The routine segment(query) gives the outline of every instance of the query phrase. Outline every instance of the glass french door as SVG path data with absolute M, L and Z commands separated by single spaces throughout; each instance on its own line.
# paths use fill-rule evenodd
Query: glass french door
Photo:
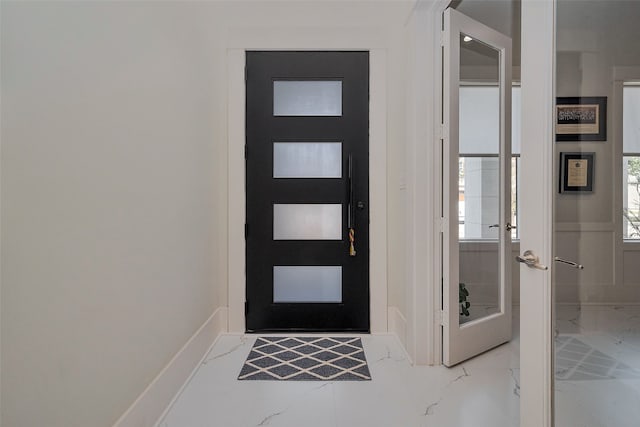
M 444 51 L 443 214 L 447 225 L 443 238 L 443 364 L 451 366 L 510 340 L 512 331 L 511 296 L 511 243 L 513 228 L 511 197 L 511 39 L 453 9 L 446 9 L 445 14 Z
M 533 262 L 521 266 L 521 425 L 525 427 L 578 425 L 587 427 L 608 426 L 625 427 L 638 425 L 640 393 L 640 352 L 638 294 L 640 252 L 636 232 L 640 208 L 637 172 L 634 165 L 640 154 L 640 91 L 636 92 L 640 76 L 639 46 L 620 34 L 636 34 L 640 8 L 639 2 L 578 2 L 557 0 L 548 2 L 522 2 L 522 64 L 523 106 L 521 247 L 531 253 Z M 590 38 L 599 41 L 590 47 L 582 42 Z

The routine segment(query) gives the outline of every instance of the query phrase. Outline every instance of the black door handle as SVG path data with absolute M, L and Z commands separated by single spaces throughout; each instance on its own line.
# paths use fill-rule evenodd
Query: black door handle
M 355 210 L 356 206 L 354 202 L 354 180 L 353 171 L 354 167 L 352 154 L 349 154 L 348 159 L 348 225 L 348 234 L 350 243 L 349 246 L 349 253 L 352 257 L 356 256 L 355 245 Z M 358 207 L 359 207 L 362 202 L 358 202 Z

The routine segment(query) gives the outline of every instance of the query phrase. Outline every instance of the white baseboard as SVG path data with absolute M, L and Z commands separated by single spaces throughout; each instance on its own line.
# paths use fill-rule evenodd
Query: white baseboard
M 407 320 L 395 305 L 388 308 L 388 331 L 396 336 L 400 342 L 406 354 L 408 353 Z
M 227 331 L 227 319 L 228 311 L 227 307 L 220 307 L 213 313 L 178 352 L 112 427 L 149 427 L 156 424 L 188 382 L 219 335 Z

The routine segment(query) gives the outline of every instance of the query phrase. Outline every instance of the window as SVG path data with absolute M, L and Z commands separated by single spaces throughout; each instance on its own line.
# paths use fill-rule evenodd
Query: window
M 623 238 L 630 240 L 640 240 L 640 84 L 625 83 L 623 90 Z
M 461 86 L 460 92 L 459 203 L 459 240 L 497 240 L 499 230 L 493 225 L 499 222 L 498 207 L 499 173 L 498 169 L 499 97 L 498 88 L 493 86 Z M 520 118 L 521 104 L 519 87 L 512 87 L 512 124 L 511 201 L 511 225 L 518 226 L 518 196 L 520 168 L 520 133 L 521 125 Z M 518 227 L 512 229 L 512 239 L 518 239 Z

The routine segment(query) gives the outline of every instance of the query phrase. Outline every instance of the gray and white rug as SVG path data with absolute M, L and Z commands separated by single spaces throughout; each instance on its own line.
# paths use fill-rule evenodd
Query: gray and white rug
M 258 337 L 239 375 L 238 380 L 293 380 L 316 381 L 364 380 L 371 380 L 370 374 L 360 338 L 348 337 Z
M 566 380 L 570 381 L 593 380 L 632 379 L 640 379 L 640 372 L 612 357 L 599 351 L 575 337 L 567 335 L 561 335 L 556 338 L 555 376 L 556 380 Z

